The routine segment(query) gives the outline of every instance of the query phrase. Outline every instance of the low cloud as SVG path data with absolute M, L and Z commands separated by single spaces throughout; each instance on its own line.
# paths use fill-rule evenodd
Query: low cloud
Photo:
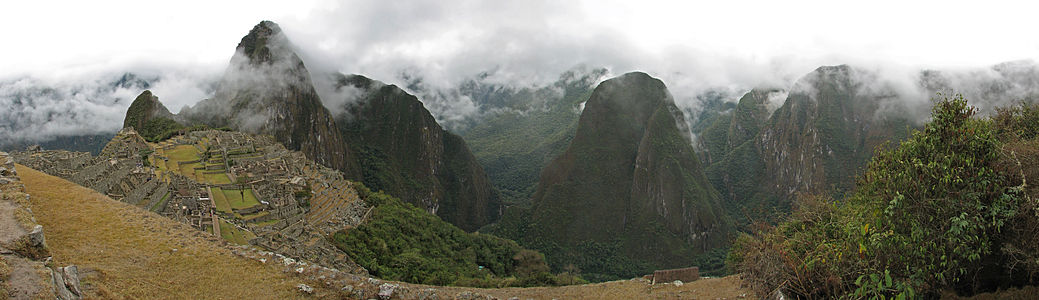
M 927 5 L 903 7 L 894 22 L 868 22 L 877 15 L 889 12 L 881 5 L 860 7 L 862 14 L 848 15 L 831 6 L 813 2 L 810 9 L 787 3 L 726 4 L 599 1 L 510 1 L 424 0 L 403 2 L 369 1 L 316 1 L 254 5 L 212 4 L 162 5 L 146 14 L 125 14 L 121 4 L 92 4 L 49 18 L 27 15 L 0 19 L 28 23 L 40 31 L 15 32 L 12 44 L 45 45 L 39 49 L 11 48 L 0 54 L 7 73 L 0 73 L 2 104 L 14 103 L 11 89 L 27 90 L 26 84 L 41 90 L 20 95 L 40 98 L 2 115 L 0 139 L 116 130 L 137 89 L 104 89 L 112 79 L 128 72 L 155 79 L 150 87 L 173 112 L 214 96 L 237 40 L 263 18 L 279 23 L 308 67 L 322 100 L 334 112 L 357 91 L 324 89 L 320 73 L 359 74 L 401 87 L 418 96 L 441 124 L 462 124 L 487 112 L 501 111 L 460 88 L 471 79 L 506 90 L 549 89 L 561 74 L 577 66 L 608 69 L 608 77 L 639 70 L 665 81 L 682 111 L 702 112 L 704 93 L 724 91 L 726 101 L 734 101 L 754 87 L 791 89 L 795 81 L 822 65 L 849 64 L 877 74 L 878 87 L 897 91 L 882 108 L 896 112 L 900 104 L 928 108 L 932 90 L 918 87 L 920 70 L 938 70 L 948 89 L 964 93 L 985 111 L 1031 96 L 1037 85 L 1021 78 L 1035 78 L 1034 67 L 1005 66 L 1000 70 L 987 67 L 1000 61 L 1033 57 L 1038 41 L 1026 37 L 1028 10 Z M 930 31 L 926 37 L 906 28 L 921 28 L 935 21 L 920 16 L 962 15 L 966 12 L 1002 16 L 995 21 L 941 24 L 948 30 Z M 45 28 L 54 19 L 71 20 L 77 25 L 59 24 Z M 13 9 L 9 11 L 47 11 L 29 1 L 34 10 Z M 935 41 L 956 41 L 955 48 Z M 122 29 L 126 36 L 107 34 Z M 12 84 L 25 80 L 19 88 Z

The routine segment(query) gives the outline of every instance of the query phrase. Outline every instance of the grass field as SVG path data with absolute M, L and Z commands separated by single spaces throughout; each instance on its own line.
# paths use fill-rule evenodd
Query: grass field
M 302 298 L 295 285 L 302 283 L 299 279 L 255 261 L 239 257 L 215 242 L 217 238 L 180 223 L 109 198 L 94 191 L 64 180 L 19 165 L 17 170 L 31 195 L 32 209 L 38 222 L 45 227 L 47 243 L 53 256 L 53 264 L 59 266 L 74 264 L 80 267 L 83 284 L 88 287 L 86 298 L 95 299 L 281 299 Z M 233 284 L 229 284 L 228 278 L 233 278 Z
M 243 194 L 239 189 L 225 189 L 221 190 L 225 198 L 229 204 L 231 208 L 236 209 L 242 209 L 251 207 L 260 204 L 257 199 L 252 189 L 245 189 Z M 216 192 L 214 188 L 214 193 Z
M 232 213 L 231 207 L 225 196 L 224 192 L 219 188 L 211 188 L 212 192 L 212 198 L 215 202 L 216 210 L 221 212 L 228 213 Z
M 201 178 L 204 183 L 214 184 L 216 185 L 231 184 L 232 182 L 227 174 L 225 173 L 205 174 L 201 171 L 197 171 L 196 178 Z
M 174 148 L 166 153 L 170 160 L 181 161 L 188 161 L 197 160 L 201 158 L 198 151 L 194 146 L 190 145 L 179 145 Z
M 255 234 L 248 231 L 244 231 L 239 229 L 235 226 L 220 218 L 220 231 L 222 238 L 230 242 L 241 245 L 248 245 L 248 240 L 256 237 Z

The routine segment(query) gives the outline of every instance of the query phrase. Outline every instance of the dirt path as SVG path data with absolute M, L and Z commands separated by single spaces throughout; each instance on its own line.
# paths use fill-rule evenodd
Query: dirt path
M 22 236 L 27 233 L 18 222 L 14 214 L 16 207 L 14 204 L 8 201 L 0 201 L 0 244 L 5 244 L 12 241 L 17 238 Z
M 56 265 L 78 265 L 86 276 L 82 281 L 88 285 L 89 298 L 188 299 L 285 299 L 302 297 L 295 286 L 301 282 L 298 278 L 236 255 L 220 245 L 219 238 L 193 229 L 188 226 L 124 203 L 112 200 L 94 191 L 64 180 L 19 165 L 17 170 L 31 196 L 32 208 L 39 223 L 46 228 L 47 242 Z
M 551 287 L 488 289 L 471 289 L 442 287 L 441 290 L 450 291 L 449 295 L 467 290 L 502 299 L 507 299 L 514 297 L 521 299 L 758 299 L 755 295 L 748 290 L 741 289 L 739 276 L 730 276 L 722 278 L 706 278 L 684 284 L 680 286 L 670 283 L 652 285 L 643 280 L 630 280 L 573 286 Z

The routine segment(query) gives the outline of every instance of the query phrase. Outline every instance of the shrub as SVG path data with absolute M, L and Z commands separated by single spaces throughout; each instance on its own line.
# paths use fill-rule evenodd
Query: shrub
M 791 217 L 774 228 L 765 228 L 752 235 L 739 236 L 728 261 L 758 293 L 769 293 L 778 288 L 796 297 L 840 297 L 895 298 L 938 295 L 941 290 L 952 288 L 965 294 L 1007 285 L 1003 278 L 1014 268 L 1005 257 L 1010 252 L 1022 260 L 1034 259 L 1039 232 L 1030 230 L 1039 226 L 1010 230 L 1026 224 L 1038 224 L 1023 189 L 1023 168 L 1007 158 L 1023 151 L 1007 151 L 1006 139 L 1034 139 L 1039 128 L 1039 109 L 1027 108 L 1005 110 L 992 119 L 981 119 L 962 96 L 942 98 L 934 104 L 931 121 L 896 148 L 877 152 L 851 195 L 839 203 L 800 196 L 799 206 Z M 1028 217 L 1018 213 L 1029 211 Z

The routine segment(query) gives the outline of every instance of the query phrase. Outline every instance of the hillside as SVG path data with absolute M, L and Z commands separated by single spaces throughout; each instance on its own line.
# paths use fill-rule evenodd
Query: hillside
M 418 99 L 394 85 L 389 85 L 358 75 L 333 74 L 334 91 L 349 94 L 350 99 L 329 99 L 329 103 L 341 103 L 332 110 L 337 112 L 334 117 L 345 140 L 349 141 L 354 153 L 359 154 L 362 178 L 366 186 L 376 191 L 380 190 L 422 208 L 467 231 L 474 231 L 497 220 L 500 215 L 500 198 L 466 144 L 460 137 L 443 129 Z
M 227 127 L 244 132 L 271 135 L 288 149 L 301 151 L 309 158 L 324 165 L 341 170 L 350 178 L 355 178 L 359 175 L 356 157 L 342 138 L 328 109 L 323 106 L 304 63 L 294 51 L 294 47 L 276 23 L 264 21 L 255 26 L 239 43 L 213 98 L 204 100 L 180 113 L 188 122 L 206 124 L 214 128 Z
M 236 256 L 211 236 L 176 222 L 111 199 L 94 191 L 64 180 L 19 165 L 17 169 L 31 197 L 33 211 L 39 223 L 46 228 L 48 245 L 56 265 L 79 265 L 83 283 L 90 286 L 85 296 L 92 298 L 268 298 L 296 298 L 302 296 L 295 287 L 302 281 L 263 264 Z
M 37 221 L 46 228 L 48 245 L 55 265 L 78 265 L 84 294 L 88 298 L 211 298 L 287 299 L 308 297 L 326 298 L 374 298 L 385 292 L 395 299 L 421 299 L 435 297 L 475 299 L 503 299 L 514 297 L 539 299 L 560 298 L 572 299 L 704 297 L 753 298 L 752 293 L 739 287 L 739 278 L 703 279 L 682 285 L 665 284 L 653 285 L 642 279 L 576 286 L 556 287 L 484 289 L 419 285 L 354 276 L 295 262 L 267 253 L 226 246 L 215 237 L 132 206 L 118 202 L 73 183 L 18 165 L 16 169 L 26 186 Z M 313 289 L 309 293 L 298 287 L 302 283 Z
M 473 231 L 498 219 L 501 213 L 499 197 L 483 170 L 461 138 L 444 130 L 417 98 L 392 85 L 386 85 L 359 75 L 319 74 L 316 81 L 295 51 L 295 47 L 275 23 L 266 20 L 257 25 L 241 40 L 214 96 L 180 112 L 177 117 L 184 119 L 185 125 L 204 124 L 212 128 L 226 127 L 248 133 L 269 135 L 289 149 L 303 152 L 309 159 L 342 172 L 345 179 L 361 181 L 377 190 L 383 190 L 440 217 L 467 231 Z M 132 106 L 127 118 L 140 114 Z M 320 97 L 317 89 L 334 91 Z M 160 140 L 149 138 L 150 131 L 141 134 L 150 140 Z
M 752 234 L 741 234 L 728 260 L 747 280 L 747 285 L 760 293 L 778 290 L 794 298 L 936 298 L 1012 289 L 1001 297 L 1023 296 L 1037 284 L 1039 227 L 1036 198 L 1038 189 L 1028 183 L 1037 180 L 1039 107 L 1033 104 L 1021 104 L 1000 109 L 991 117 L 978 117 L 978 110 L 960 95 L 938 99 L 933 107 L 930 121 L 898 145 L 878 151 L 851 192 L 843 196 L 799 197 L 792 215 L 774 227 L 764 227 Z M 1022 293 L 1011 288 L 1032 285 Z
M 556 82 L 544 87 L 516 89 L 476 80 L 468 81 L 459 88 L 461 94 L 468 96 L 479 105 L 482 115 L 470 126 L 460 132 L 477 159 L 484 168 L 493 184 L 502 194 L 503 202 L 510 205 L 528 205 L 535 191 L 541 170 L 554 158 L 562 154 L 574 136 L 583 103 L 587 100 L 596 84 L 606 73 L 605 69 L 584 70 L 576 69 L 563 73 Z
M 722 193 L 730 213 L 744 224 L 754 221 L 772 221 L 789 211 L 791 200 L 801 193 L 842 195 L 852 188 L 854 179 L 863 169 L 877 147 L 889 141 L 897 141 L 905 138 L 912 123 L 904 108 L 893 104 L 898 96 L 878 82 L 874 74 L 845 65 L 821 67 L 798 80 L 775 111 L 769 111 L 768 98 L 783 94 L 779 91 L 753 90 L 742 97 L 736 109 L 726 118 L 719 119 L 703 134 L 707 148 L 722 155 L 712 154 L 707 173 L 713 185 Z
M 516 239 L 526 246 L 546 252 L 550 262 L 555 268 L 571 263 L 600 279 L 631 276 L 660 268 L 690 266 L 696 256 L 726 244 L 732 225 L 722 208 L 717 194 L 707 181 L 682 122 L 683 118 L 662 82 L 643 73 L 630 73 L 603 82 L 592 93 L 580 118 L 575 137 L 565 152 L 544 169 L 530 212 L 518 208 L 508 211 L 509 216 L 498 229 L 499 234 Z

